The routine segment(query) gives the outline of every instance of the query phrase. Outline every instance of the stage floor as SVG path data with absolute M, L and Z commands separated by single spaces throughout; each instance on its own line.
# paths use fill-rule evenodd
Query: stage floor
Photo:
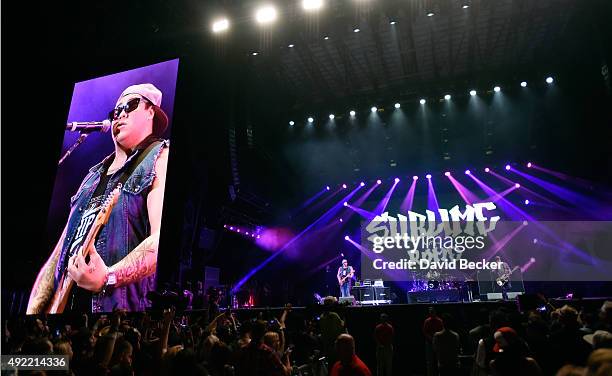
M 378 304 L 338 304 L 336 308 L 342 310 L 353 310 L 370 309 L 382 310 L 389 309 L 393 310 L 400 309 L 420 309 L 431 306 L 436 307 L 454 309 L 462 307 L 471 309 L 478 308 L 493 309 L 504 306 L 520 308 L 518 299 L 512 299 L 507 301 L 499 300 L 477 300 L 469 302 L 467 301 L 450 301 L 428 302 L 400 303 Z M 574 306 L 595 307 L 599 307 L 607 300 L 612 300 L 612 297 L 590 297 L 579 299 L 567 299 L 563 298 L 549 299 L 550 303 L 556 308 L 559 308 L 566 304 Z M 285 307 L 278 306 L 274 307 L 247 307 L 232 309 L 233 312 L 246 314 L 256 312 L 270 311 L 279 312 L 283 311 Z M 292 306 L 292 311 L 305 311 L 310 310 L 314 311 L 323 310 L 324 306 L 320 304 L 314 304 L 307 306 Z

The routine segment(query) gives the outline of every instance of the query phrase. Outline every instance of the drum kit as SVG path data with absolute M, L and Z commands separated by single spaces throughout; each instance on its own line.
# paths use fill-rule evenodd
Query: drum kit
M 461 289 L 464 282 L 455 276 L 447 273 L 442 273 L 436 270 L 430 270 L 424 275 L 418 275 L 415 272 L 412 277 L 412 286 L 408 291 L 410 292 L 433 291 Z

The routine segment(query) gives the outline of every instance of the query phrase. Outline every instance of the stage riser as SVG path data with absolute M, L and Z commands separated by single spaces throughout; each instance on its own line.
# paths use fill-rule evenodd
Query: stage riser
M 434 291 L 407 292 L 408 303 L 424 303 L 447 302 L 457 302 L 461 301 L 462 296 L 460 290 L 432 290 Z

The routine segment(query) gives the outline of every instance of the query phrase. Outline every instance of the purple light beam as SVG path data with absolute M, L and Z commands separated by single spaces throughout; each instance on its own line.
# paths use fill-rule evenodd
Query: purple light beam
M 332 217 L 341 209 L 344 207 L 343 203 L 353 197 L 363 186 L 357 185 L 357 187 L 344 197 L 325 213 L 289 241 L 277 251 L 275 252 L 260 264 L 247 273 L 236 285 L 232 290 L 234 293 L 239 290 L 242 285 L 263 268 L 287 249 L 294 243 L 310 230 L 318 224 L 322 222 L 327 222 Z
M 400 206 L 400 210 L 402 213 L 406 213 L 412 209 L 414 199 L 415 191 L 418 179 L 413 179 L 407 194 Z

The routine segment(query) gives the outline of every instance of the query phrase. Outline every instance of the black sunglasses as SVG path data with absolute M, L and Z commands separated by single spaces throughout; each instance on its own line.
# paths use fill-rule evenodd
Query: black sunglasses
M 128 101 L 123 105 L 119 105 L 109 112 L 108 117 L 110 121 L 115 120 L 118 118 L 122 111 L 124 111 L 128 114 L 138 108 L 141 100 L 142 99 L 150 103 L 146 98 L 137 97 Z

